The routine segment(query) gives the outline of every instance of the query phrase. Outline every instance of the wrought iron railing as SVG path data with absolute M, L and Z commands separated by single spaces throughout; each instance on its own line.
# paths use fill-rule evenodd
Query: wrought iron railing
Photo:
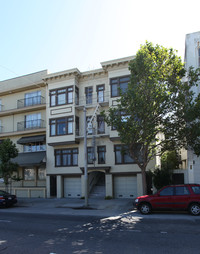
M 36 97 L 32 97 L 18 100 L 17 103 L 17 108 L 20 108 L 32 106 L 36 105 L 45 104 L 45 98 L 42 96 L 34 96 Z
M 45 121 L 40 119 L 36 119 L 36 120 L 25 121 L 19 122 L 17 124 L 17 131 L 22 131 L 34 129 L 45 128 Z

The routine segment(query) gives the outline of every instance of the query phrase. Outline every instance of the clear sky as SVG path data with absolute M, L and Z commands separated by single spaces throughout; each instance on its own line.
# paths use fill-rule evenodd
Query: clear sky
M 0 0 L 0 80 L 3 80 L 47 69 L 50 73 L 74 68 L 78 68 L 81 72 L 101 67 L 100 62 L 119 58 L 134 55 L 142 44 L 147 40 L 156 44 L 160 44 L 166 47 L 171 47 L 178 50 L 178 55 L 184 58 L 185 34 L 200 31 L 200 0 L 101 0 Z

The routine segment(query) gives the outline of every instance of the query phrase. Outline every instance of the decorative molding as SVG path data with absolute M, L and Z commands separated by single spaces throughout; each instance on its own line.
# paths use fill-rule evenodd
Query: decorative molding
M 50 110 L 50 115 L 55 115 L 67 113 L 72 113 L 72 107 L 70 106 L 71 107 L 67 107 L 56 109 L 54 109 Z

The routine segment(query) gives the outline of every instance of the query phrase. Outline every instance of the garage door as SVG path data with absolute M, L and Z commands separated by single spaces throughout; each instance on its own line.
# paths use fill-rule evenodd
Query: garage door
M 115 176 L 114 179 L 114 194 L 115 198 L 133 198 L 137 197 L 137 177 L 135 176 Z
M 67 177 L 69 178 L 64 178 L 64 197 L 81 197 L 81 178 L 79 177 L 71 177 L 73 178 Z

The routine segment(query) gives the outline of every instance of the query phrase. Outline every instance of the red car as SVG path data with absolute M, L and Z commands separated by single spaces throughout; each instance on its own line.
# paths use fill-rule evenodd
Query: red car
M 153 195 L 148 195 L 137 197 L 135 200 L 135 204 L 138 210 L 143 214 L 148 214 L 152 212 L 150 211 L 157 210 L 187 210 L 193 215 L 199 215 L 200 213 L 200 184 L 183 184 L 181 185 L 172 185 L 166 186 L 164 187 L 155 194 Z

